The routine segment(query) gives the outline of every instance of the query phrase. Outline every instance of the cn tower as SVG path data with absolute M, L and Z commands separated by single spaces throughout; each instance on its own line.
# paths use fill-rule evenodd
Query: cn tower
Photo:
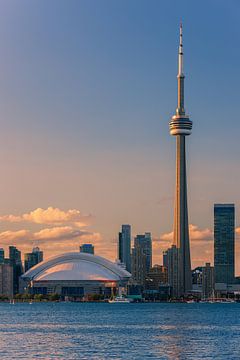
M 191 135 L 192 126 L 192 122 L 186 114 L 184 104 L 184 85 L 183 58 L 182 23 L 180 26 L 180 40 L 178 58 L 178 73 L 177 77 L 178 87 L 178 102 L 176 112 L 170 122 L 170 134 L 176 137 L 176 181 L 175 200 L 174 223 L 174 244 L 177 250 L 177 257 L 174 271 L 175 275 L 174 286 L 173 291 L 177 297 L 184 296 L 192 288 L 190 251 L 189 238 L 188 213 L 187 196 L 187 184 L 186 161 L 186 153 L 185 144 L 186 136 Z

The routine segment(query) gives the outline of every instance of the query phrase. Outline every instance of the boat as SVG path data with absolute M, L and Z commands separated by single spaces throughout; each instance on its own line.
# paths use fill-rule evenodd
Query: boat
M 10 304 L 15 305 L 15 300 L 14 299 L 10 299 Z
M 109 303 L 129 303 L 131 302 L 130 299 L 127 298 L 122 296 L 118 296 L 112 299 L 108 300 Z

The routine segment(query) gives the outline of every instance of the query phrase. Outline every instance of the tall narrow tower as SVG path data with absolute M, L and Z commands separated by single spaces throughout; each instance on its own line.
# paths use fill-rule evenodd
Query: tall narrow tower
M 173 291 L 176 297 L 185 295 L 188 290 L 191 290 L 192 285 L 191 276 L 191 268 L 190 251 L 189 238 L 188 217 L 187 194 L 186 154 L 185 147 L 185 137 L 191 134 L 192 122 L 186 114 L 184 106 L 184 84 L 183 59 L 182 24 L 180 27 L 180 40 L 178 58 L 178 73 L 177 77 L 178 85 L 178 103 L 176 113 L 172 118 L 170 122 L 170 134 L 176 137 L 176 185 L 175 202 L 174 225 L 174 244 L 176 247 L 178 252 L 177 261 L 175 268 L 175 278 Z

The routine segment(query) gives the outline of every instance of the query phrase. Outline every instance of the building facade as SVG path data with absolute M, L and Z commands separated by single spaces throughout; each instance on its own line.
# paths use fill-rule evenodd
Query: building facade
M 24 254 L 24 268 L 25 272 L 42 261 L 43 261 L 43 253 L 38 247 L 34 247 L 31 253 L 28 253 Z
M 0 248 L 0 264 L 4 263 L 5 257 L 5 253 L 3 248 Z
M 155 265 L 148 271 L 146 279 L 146 288 L 150 290 L 157 290 L 161 287 L 159 286 L 164 284 L 164 285 L 168 284 L 168 279 L 167 268 L 161 265 Z
M 174 244 L 178 251 L 177 267 L 176 274 L 177 278 L 174 287 L 174 292 L 178 298 L 185 295 L 191 290 L 191 265 L 190 254 L 189 235 L 188 216 L 187 193 L 186 153 L 185 144 L 185 137 L 191 135 L 192 123 L 185 111 L 184 100 L 184 86 L 183 59 L 182 27 L 182 26 L 181 24 L 180 29 L 180 41 L 178 59 L 179 60 L 177 80 L 178 80 L 178 103 L 175 115 L 172 118 L 170 122 L 170 134 L 176 137 L 176 180 L 175 201 L 174 224 Z
M 147 275 L 146 262 L 146 255 L 143 250 L 144 249 L 140 246 L 135 246 L 132 250 L 131 264 L 131 268 L 132 280 L 135 284 L 140 285 L 143 287 L 145 284 L 145 280 Z
M 215 279 L 215 283 L 220 283 L 233 284 L 235 280 L 235 218 L 235 209 L 234 204 L 215 204 L 214 207 L 214 257 Z
M 141 285 L 145 285 L 145 281 L 147 276 L 147 274 L 152 266 L 152 246 L 151 233 L 148 233 L 148 232 L 143 235 L 137 235 L 134 239 L 134 247 L 132 250 L 132 264 L 131 271 L 133 279 L 136 283 Z
M 13 266 L 9 264 L 0 264 L 0 295 L 6 296 L 10 298 L 13 296 Z
M 202 269 L 202 295 L 203 299 L 207 299 L 213 297 L 214 293 L 214 287 L 215 282 L 214 275 L 214 267 L 209 264 L 211 263 L 206 263 L 206 264 Z
M 174 245 L 172 245 L 172 247 L 168 249 L 168 250 L 164 252 L 164 265 L 167 269 L 168 279 L 168 284 L 170 285 L 171 289 L 171 293 L 172 297 L 176 298 L 179 296 L 178 289 L 178 265 L 179 249 Z
M 122 225 L 122 230 L 123 231 L 119 232 L 118 246 L 118 257 L 119 261 L 125 265 L 127 271 L 131 272 L 131 226 L 129 225 Z
M 21 258 L 21 251 L 19 250 L 14 246 L 9 246 L 9 262 L 11 266 L 12 264 L 13 270 L 13 293 L 16 294 L 19 292 L 19 277 L 22 275 L 23 271 L 22 263 Z
M 82 244 L 80 247 L 80 252 L 87 253 L 94 255 L 94 246 L 91 244 Z

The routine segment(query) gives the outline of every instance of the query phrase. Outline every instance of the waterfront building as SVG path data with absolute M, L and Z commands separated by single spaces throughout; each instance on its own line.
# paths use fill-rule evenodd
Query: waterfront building
M 214 292 L 214 282 L 215 284 L 214 277 L 214 267 L 209 264 L 211 263 L 206 263 L 206 264 L 202 269 L 202 297 L 205 299 L 212 297 Z
M 188 291 L 190 291 L 192 287 L 191 276 L 191 265 L 190 254 L 189 235 L 188 216 L 187 193 L 186 153 L 185 144 L 185 138 L 191 134 L 192 127 L 192 123 L 185 111 L 184 100 L 184 85 L 183 58 L 182 26 L 182 25 L 180 27 L 180 41 L 178 59 L 178 73 L 177 77 L 178 83 L 178 102 L 176 112 L 170 122 L 170 134 L 176 137 L 176 180 L 175 201 L 174 224 L 174 244 L 178 253 L 177 258 L 177 268 L 175 272 L 177 277 L 173 290 L 177 297 L 186 295 Z
M 87 253 L 94 255 L 94 246 L 91 244 L 82 244 L 80 247 L 80 252 Z
M 9 264 L 5 264 L 1 263 L 0 266 L 0 295 L 3 295 L 11 298 L 13 295 L 13 266 Z
M 42 261 L 43 261 L 43 253 L 38 247 L 34 247 L 31 253 L 28 253 L 24 254 L 24 268 L 25 272 Z
M 118 249 L 118 257 L 119 261 L 125 265 L 127 271 L 130 272 L 131 272 L 131 226 L 129 225 L 122 225 L 122 230 L 123 231 L 119 232 Z
M 21 277 L 21 292 L 27 291 L 33 294 L 41 294 L 45 295 L 50 294 L 57 293 L 63 298 L 68 297 L 82 299 L 80 298 L 96 295 L 110 296 L 114 292 L 115 294 L 119 287 L 126 287 L 128 281 L 131 277 L 131 274 L 121 267 L 104 258 L 87 253 L 81 252 L 76 252 L 72 253 L 67 253 L 53 257 L 40 263 L 25 273 Z
M 14 246 L 9 246 L 9 263 L 12 265 L 13 269 L 13 293 L 16 294 L 19 292 L 19 277 L 22 275 L 23 271 L 22 263 L 21 258 L 21 251 L 19 250 Z
M 3 248 L 0 248 L 0 264 L 4 263 L 5 257 L 5 253 Z
M 235 263 L 234 259 L 235 245 L 235 209 L 234 204 L 215 204 L 214 207 L 214 257 L 215 279 L 215 283 L 220 283 L 233 284 L 235 280 L 234 276 L 235 272 Z

